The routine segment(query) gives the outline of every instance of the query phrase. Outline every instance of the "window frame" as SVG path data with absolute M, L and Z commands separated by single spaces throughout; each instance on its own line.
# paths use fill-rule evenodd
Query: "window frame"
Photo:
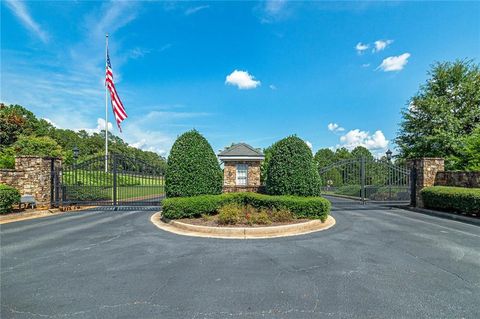
M 247 186 L 248 184 L 248 171 L 249 165 L 246 163 L 238 163 L 240 164 L 236 164 L 236 176 L 235 185 L 238 186 Z M 242 179 L 239 179 L 240 175 L 239 172 L 243 172 L 246 174 L 240 178 Z M 240 181 L 244 182 L 244 184 L 240 183 Z

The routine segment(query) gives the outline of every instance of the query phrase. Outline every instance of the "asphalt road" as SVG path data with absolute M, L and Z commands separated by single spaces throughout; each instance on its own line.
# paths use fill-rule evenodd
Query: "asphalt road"
M 480 318 L 480 227 L 397 209 L 366 208 L 355 204 L 335 206 L 332 214 L 337 220 L 336 226 L 328 230 L 303 236 L 263 240 L 233 240 L 184 237 L 159 230 L 148 220 L 154 211 L 89 211 L 1 225 L 1 318 L 324 318 Z

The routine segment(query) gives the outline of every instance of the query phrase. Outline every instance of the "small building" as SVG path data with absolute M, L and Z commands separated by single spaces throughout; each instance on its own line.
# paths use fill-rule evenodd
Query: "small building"
M 218 158 L 223 162 L 224 166 L 223 192 L 257 192 L 261 189 L 260 172 L 261 163 L 264 159 L 264 156 L 261 150 L 253 147 L 245 143 L 237 143 L 226 148 L 218 154 Z

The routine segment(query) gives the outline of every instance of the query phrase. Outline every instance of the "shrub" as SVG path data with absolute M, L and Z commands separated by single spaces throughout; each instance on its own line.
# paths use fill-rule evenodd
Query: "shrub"
M 219 214 L 218 215 L 218 223 L 221 225 L 234 225 L 238 223 L 242 219 L 243 211 L 242 213 L 242 208 L 239 204 L 235 203 L 230 203 L 223 206 L 218 209 Z
M 10 213 L 12 209 L 12 205 L 17 204 L 20 202 L 20 194 L 18 190 L 17 189 L 10 186 L 4 184 L 0 184 L 0 214 Z
M 224 205 L 230 203 L 235 203 L 241 205 L 250 205 L 256 209 L 279 210 L 288 210 L 297 218 L 307 218 L 327 220 L 331 205 L 329 201 L 320 197 L 279 196 L 275 196 L 253 193 L 229 193 L 231 194 L 212 195 L 178 198 L 168 198 L 163 201 L 163 216 L 169 219 L 173 219 L 199 217 L 203 214 L 207 214 L 211 215 L 217 213 L 219 208 Z
M 266 210 L 263 209 L 258 212 L 251 215 L 250 222 L 251 224 L 266 225 L 271 224 L 271 222 L 272 222 L 268 213 Z
M 425 207 L 429 208 L 461 213 L 464 213 L 468 215 L 480 215 L 480 188 L 467 188 L 443 186 L 433 186 L 431 187 L 427 187 L 421 190 L 421 196 Z
M 266 189 L 268 194 L 275 195 L 287 195 L 310 196 L 316 196 L 320 194 L 320 177 L 316 167 L 313 161 L 313 156 L 311 151 L 304 141 L 295 136 L 291 136 L 275 143 L 272 148 L 270 161 L 267 168 L 266 179 Z
M 284 209 L 282 209 L 278 210 L 274 208 L 271 212 L 271 220 L 274 222 L 286 222 L 291 221 L 295 218 L 291 211 Z
M 97 187 L 89 186 L 74 185 L 72 186 L 64 186 L 65 196 L 65 201 L 68 202 L 74 203 L 78 201 L 97 201 L 108 200 L 112 199 L 112 194 L 113 190 L 112 187 L 108 187 L 95 186 Z
M 222 189 L 222 184 L 223 178 L 219 163 L 213 150 L 207 140 L 199 133 L 195 129 L 183 134 L 177 138 L 172 148 L 168 158 L 165 179 L 165 188 L 167 197 L 185 197 L 209 194 L 220 194 Z

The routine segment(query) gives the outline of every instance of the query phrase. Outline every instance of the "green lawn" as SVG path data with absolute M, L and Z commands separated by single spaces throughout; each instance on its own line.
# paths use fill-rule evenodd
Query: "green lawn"
M 74 185 L 97 186 L 113 186 L 113 174 L 98 170 L 97 171 L 77 170 L 75 172 L 71 171 L 63 171 L 63 185 Z M 161 176 L 146 176 L 120 173 L 117 176 L 117 186 L 134 186 L 138 185 L 147 186 L 164 186 L 164 178 Z

